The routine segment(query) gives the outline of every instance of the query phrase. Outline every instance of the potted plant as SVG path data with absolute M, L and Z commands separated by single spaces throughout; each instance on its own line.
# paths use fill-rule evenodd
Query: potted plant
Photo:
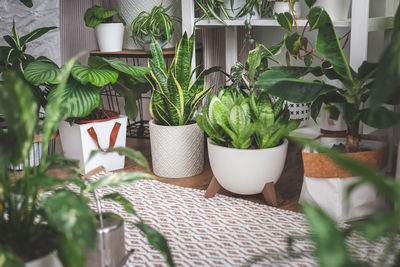
M 8 71 L 3 73 L 3 82 L 0 86 L 0 102 L 1 112 L 8 124 L 8 132 L 0 130 L 0 145 L 1 149 L 0 172 L 0 253 L 3 266 L 38 266 L 62 266 L 84 266 L 83 246 L 91 251 L 95 249 L 97 236 L 96 229 L 98 225 L 94 213 L 89 207 L 88 194 L 101 186 L 115 186 L 123 182 L 131 182 L 144 178 L 150 178 L 149 174 L 138 172 L 113 174 L 101 178 L 95 182 L 87 184 L 80 179 L 77 162 L 63 157 L 58 154 L 51 156 L 44 155 L 40 165 L 35 168 L 25 164 L 22 173 L 10 172 L 7 167 L 11 164 L 16 165 L 23 162 L 32 145 L 33 136 L 38 120 L 36 114 L 39 107 L 28 85 L 17 73 Z M 69 103 L 63 101 L 63 95 L 72 65 L 74 60 L 69 60 L 64 66 L 59 76 L 60 82 L 55 91 L 54 96 L 45 108 L 46 115 L 43 125 L 43 149 L 48 147 L 50 138 L 62 120 L 66 118 Z M 134 225 L 143 231 L 150 243 L 162 252 L 169 264 L 174 265 L 166 241 L 162 235 L 147 225 L 139 218 L 139 222 Z M 102 197 L 121 203 L 128 213 L 137 216 L 133 210 L 132 206 L 124 197 L 116 193 Z M 127 152 L 127 149 L 116 148 L 117 153 L 128 153 L 133 161 L 146 166 L 145 156 L 135 151 Z M 51 176 L 49 171 L 55 168 L 60 168 L 68 172 L 68 177 L 61 179 Z M 81 192 L 70 190 L 69 184 L 75 185 Z
M 196 0 L 196 4 L 199 9 L 202 13 L 202 16 L 198 19 L 200 20 L 206 18 L 211 19 L 209 18 L 213 17 L 221 23 L 227 25 L 224 21 L 225 18 L 230 19 L 232 19 L 231 15 L 229 15 L 228 11 L 229 7 L 225 2 L 227 1 L 219 0 Z M 230 4 L 231 4 L 230 9 L 233 10 L 233 6 L 236 1 L 231 1 Z M 222 15 L 222 18 L 218 13 L 218 9 Z
M 209 135 L 208 144 L 208 150 L 211 168 L 214 175 L 212 183 L 217 183 L 224 188 L 234 193 L 249 195 L 263 192 L 269 204 L 277 205 L 274 186 L 281 174 L 285 163 L 288 141 L 283 137 L 298 127 L 300 120 L 289 120 L 289 112 L 287 108 L 283 108 L 283 101 L 278 101 L 273 105 L 267 93 L 261 93 L 256 96 L 254 90 L 248 95 L 238 94 L 228 89 L 222 89 L 218 95 L 211 95 L 209 107 L 203 107 L 203 114 L 196 114 L 196 118 L 200 127 Z M 210 188 L 206 196 L 213 196 L 217 190 Z
M 330 106 L 335 107 L 338 113 L 342 113 L 347 126 L 347 131 L 341 144 L 337 149 L 341 149 L 349 157 L 361 160 L 378 169 L 382 169 L 385 165 L 385 144 L 372 140 L 367 137 L 363 138 L 359 132 L 360 123 L 362 122 L 375 128 L 385 128 L 400 122 L 400 116 L 382 106 L 370 108 L 363 104 L 369 99 L 371 93 L 370 86 L 370 80 L 374 78 L 377 70 L 377 64 L 365 62 L 361 65 L 357 72 L 351 69 L 343 53 L 342 48 L 337 36 L 331 19 L 326 11 L 318 7 L 313 7 L 310 11 L 308 18 L 311 30 L 318 29 L 316 48 L 317 52 L 326 60 L 321 67 L 273 67 L 260 76 L 258 86 L 271 94 L 293 102 L 303 102 L 310 103 L 312 116 L 315 120 L 324 101 L 329 101 Z M 302 193 L 302 199 L 311 200 L 330 212 L 332 216 L 339 220 L 347 220 L 365 216 L 373 211 L 365 207 L 369 205 L 378 203 L 376 192 L 371 189 L 365 188 L 354 193 L 354 201 L 351 205 L 350 214 L 346 213 L 341 195 L 346 185 L 358 178 L 336 166 L 327 162 L 325 156 L 305 148 L 303 155 L 305 174 Z M 318 77 L 324 75 L 329 79 L 336 79 L 341 81 L 345 89 L 338 88 L 318 80 L 312 81 L 299 79 L 307 74 L 312 74 Z M 323 143 L 330 146 L 337 145 L 340 140 L 332 139 L 321 139 Z M 321 162 L 323 166 L 316 166 L 317 162 Z M 316 178 L 327 178 L 322 180 Z
M 124 156 L 117 153 L 108 152 L 108 148 L 125 146 L 126 136 L 127 116 L 110 111 L 104 111 L 101 95 L 102 87 L 108 84 L 113 84 L 113 88 L 122 96 L 126 98 L 125 111 L 130 119 L 135 119 L 137 112 L 136 101 L 140 96 L 140 90 L 148 85 L 145 76 L 149 69 L 145 67 L 132 66 L 122 60 L 116 59 L 109 60 L 101 57 L 89 57 L 88 66 L 84 66 L 77 62 L 72 69 L 72 76 L 68 81 L 66 90 L 63 96 L 63 100 L 71 104 L 71 108 L 67 112 L 68 121 L 62 122 L 60 126 L 60 134 L 63 150 L 66 156 L 79 160 L 81 165 L 87 162 L 92 150 L 102 149 L 104 153 L 99 154 L 84 167 L 83 174 L 100 165 L 104 166 L 108 170 L 124 168 Z M 35 85 L 48 84 L 56 84 L 60 81 L 58 77 L 60 70 L 57 65 L 44 62 L 33 62 L 27 66 L 24 74 L 26 79 Z M 48 95 L 49 101 L 54 95 L 53 90 Z
M 165 46 L 167 43 L 171 42 L 171 38 L 174 31 L 174 22 L 181 22 L 181 19 L 175 16 L 166 13 L 172 8 L 173 4 L 172 4 L 165 8 L 161 4 L 158 6 L 154 6 L 150 12 L 142 11 L 132 22 L 130 27 L 132 35 L 134 42 L 140 44 L 145 51 L 150 51 L 151 36 L 153 36 L 159 43 L 161 47 Z
M 84 17 L 85 25 L 90 28 L 94 28 L 100 51 L 105 52 L 117 52 L 122 50 L 123 37 L 124 31 L 124 26 L 127 24 L 119 14 L 117 10 L 111 9 L 109 10 L 99 6 L 95 5 L 85 11 Z M 113 22 L 113 18 L 116 14 L 120 22 Z
M 187 177 L 196 175 L 202 172 L 204 167 L 204 153 L 203 132 L 193 119 L 194 113 L 205 96 L 210 92 L 211 88 L 205 88 L 205 78 L 206 72 L 202 71 L 193 81 L 192 79 L 196 69 L 192 70 L 193 51 L 195 43 L 195 38 L 194 34 L 190 37 L 185 33 L 176 48 L 176 53 L 173 62 L 167 70 L 162 53 L 161 47 L 156 40 L 152 37 L 151 50 L 153 59 L 148 61 L 151 68 L 152 83 L 154 83 L 153 91 L 150 102 L 150 113 L 154 119 L 150 121 L 150 136 L 153 170 L 156 175 L 164 177 L 175 178 Z

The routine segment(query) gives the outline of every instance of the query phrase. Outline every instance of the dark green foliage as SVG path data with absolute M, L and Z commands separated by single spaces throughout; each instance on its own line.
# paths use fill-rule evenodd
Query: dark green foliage
M 87 27 L 94 28 L 98 25 L 102 23 L 111 23 L 114 16 L 117 15 L 120 22 L 126 25 L 126 23 L 123 19 L 118 13 L 118 11 L 114 9 L 110 9 L 110 10 L 104 8 L 96 5 L 94 5 L 94 6 L 90 8 L 85 12 L 84 17 L 85 24 Z

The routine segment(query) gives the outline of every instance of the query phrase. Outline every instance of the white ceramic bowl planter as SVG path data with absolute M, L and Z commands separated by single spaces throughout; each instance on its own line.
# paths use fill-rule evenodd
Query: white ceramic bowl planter
M 68 122 L 64 121 L 60 124 L 59 128 L 62 147 L 64 152 L 64 156 L 79 160 L 80 166 L 84 166 L 82 174 L 85 174 L 99 166 L 104 166 L 107 171 L 115 170 L 124 168 L 125 157 L 115 152 L 106 152 L 110 147 L 125 147 L 126 143 L 127 116 L 120 115 L 116 118 L 112 118 L 107 120 L 98 120 L 93 122 L 81 124 L 75 124 L 71 126 Z M 105 151 L 96 155 L 89 161 L 88 161 L 90 154 L 93 150 L 97 150 L 100 148 Z M 97 141 L 95 140 L 94 136 L 97 136 Z
M 317 1 L 314 6 L 319 6 L 325 9 L 328 13 L 333 21 L 338 21 L 347 20 L 348 18 L 349 11 L 351 2 L 351 0 L 317 0 Z
M 100 51 L 105 52 L 115 52 L 122 51 L 123 38 L 124 32 L 124 25 L 121 23 L 101 23 L 95 27 L 95 31 L 98 44 Z
M 290 7 L 290 3 L 288 2 L 275 2 L 274 8 L 273 12 L 277 14 L 288 12 L 291 13 Z M 301 7 L 299 2 L 295 2 L 294 7 L 294 12 L 297 16 L 299 19 L 301 16 Z
M 282 144 L 272 148 L 262 149 L 241 149 L 229 148 L 212 144 L 209 138 L 208 143 L 208 151 L 211 168 L 214 175 L 220 186 L 234 193 L 248 195 L 262 193 L 266 185 L 270 183 L 275 184 L 281 176 L 286 159 L 288 144 L 288 140 L 284 138 Z
M 180 178 L 193 176 L 202 173 L 204 168 L 204 137 L 203 132 L 196 123 L 182 126 L 171 126 L 157 125 L 153 119 L 149 123 L 152 160 L 153 170 L 154 174 L 161 177 L 174 178 Z

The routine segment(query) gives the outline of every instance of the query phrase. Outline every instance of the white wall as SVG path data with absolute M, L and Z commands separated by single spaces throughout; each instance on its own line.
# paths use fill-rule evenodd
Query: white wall
M 52 26 L 60 27 L 59 18 L 59 0 L 33 0 L 34 7 L 30 8 L 26 7 L 17 0 L 0 0 L 0 36 L 11 35 L 12 23 L 14 17 L 18 32 L 20 37 L 38 28 Z M 28 44 L 26 52 L 36 57 L 39 56 L 47 56 L 58 64 L 61 62 L 60 51 L 60 29 L 56 29 L 49 32 L 38 39 Z M 0 38 L 0 45 L 7 45 L 3 38 Z

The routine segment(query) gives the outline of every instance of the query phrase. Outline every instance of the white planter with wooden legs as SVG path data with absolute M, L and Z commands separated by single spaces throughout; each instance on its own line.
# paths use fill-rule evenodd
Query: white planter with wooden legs
M 125 156 L 120 155 L 116 152 L 107 152 L 108 148 L 119 147 L 125 147 L 126 143 L 126 139 L 127 117 L 123 115 L 119 115 L 114 118 L 103 120 L 97 120 L 89 123 L 75 124 L 71 126 L 68 122 L 64 121 L 60 124 L 59 128 L 61 141 L 65 157 L 79 160 L 80 166 L 84 166 L 82 174 L 85 174 L 99 166 L 104 166 L 107 171 L 110 171 L 124 168 Z M 101 149 L 103 152 L 97 154 L 89 161 L 89 157 L 92 151 Z
M 270 205 L 277 206 L 274 184 L 278 181 L 282 173 L 286 159 L 288 144 L 288 140 L 284 138 L 282 143 L 276 147 L 264 149 L 241 149 L 229 148 L 213 144 L 208 139 L 208 151 L 211 168 L 214 176 L 206 193 L 206 197 L 213 197 L 218 191 L 222 187 L 231 192 L 244 195 L 249 195 L 262 193 Z

